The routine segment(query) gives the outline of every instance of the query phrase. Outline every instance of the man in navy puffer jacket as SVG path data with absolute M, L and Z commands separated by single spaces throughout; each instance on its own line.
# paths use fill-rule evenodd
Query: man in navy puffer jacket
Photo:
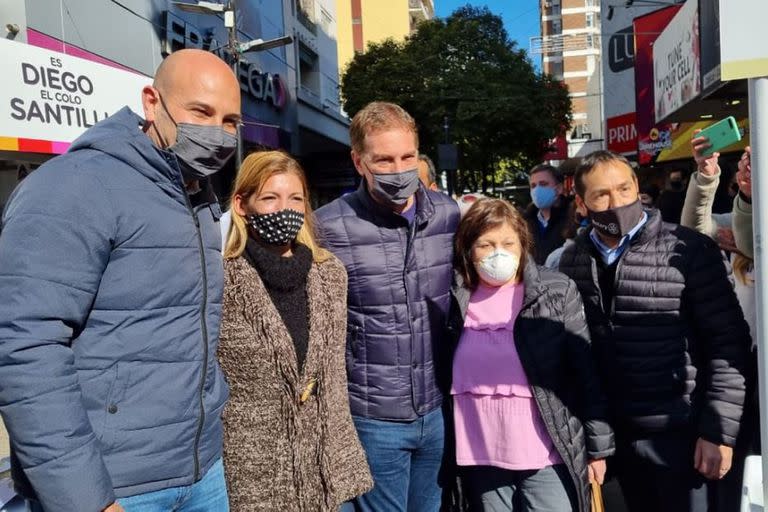
M 374 478 L 375 489 L 358 499 L 357 506 L 364 511 L 408 511 L 431 512 L 439 509 L 441 492 L 438 480 L 445 440 L 441 407 L 444 389 L 437 383 L 448 374 L 445 332 L 452 275 L 452 242 L 459 220 L 458 205 L 447 196 L 425 189 L 418 179 L 418 143 L 415 122 L 399 105 L 375 101 L 356 114 L 351 125 L 352 160 L 363 179 L 359 189 L 317 210 L 321 234 L 328 248 L 343 262 L 349 275 L 347 367 L 351 411 Z
M 229 392 L 215 358 L 220 318 L 223 281 L 218 221 L 220 210 L 205 177 L 220 169 L 236 147 L 235 131 L 240 118 L 239 86 L 230 68 L 216 56 L 199 50 L 183 50 L 168 57 L 158 70 L 153 85 L 142 90 L 145 120 L 126 108 L 87 131 L 62 155 L 41 166 L 19 186 L 4 211 L 0 250 L 0 409 L 11 439 L 13 476 L 18 492 L 30 500 L 31 509 L 58 512 L 145 510 L 227 510 L 227 499 L 221 463 L 222 434 L 220 416 Z

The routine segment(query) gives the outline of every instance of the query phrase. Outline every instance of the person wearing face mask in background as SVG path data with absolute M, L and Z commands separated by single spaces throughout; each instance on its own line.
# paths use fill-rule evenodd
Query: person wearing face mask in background
M 326 247 L 344 263 L 349 277 L 347 344 L 347 371 L 351 411 L 373 475 L 375 489 L 355 500 L 356 510 L 399 512 L 436 512 L 440 506 L 443 480 L 438 478 L 444 454 L 445 435 L 442 409 L 450 365 L 444 345 L 452 274 L 452 240 L 460 218 L 457 203 L 445 195 L 426 189 L 418 179 L 418 136 L 414 119 L 403 109 L 392 103 L 371 102 L 354 116 L 350 129 L 353 162 L 362 179 L 359 189 L 318 209 L 319 233 Z
M 684 176 L 682 171 L 678 169 L 670 172 L 668 178 L 668 185 L 666 189 L 661 192 L 657 200 L 656 205 L 661 215 L 662 221 L 679 225 L 686 194 Z
M 713 239 L 685 227 L 662 222 L 658 210 L 644 210 L 639 199 L 637 177 L 625 157 L 608 151 L 597 151 L 584 158 L 574 173 L 578 212 L 589 217 L 592 228 L 577 237 L 575 244 L 565 250 L 558 269 L 575 281 L 581 294 L 616 437 L 615 469 L 629 512 L 706 512 L 711 489 L 731 470 L 732 450 L 738 434 L 745 394 L 745 377 L 750 340 L 749 330 L 729 279 L 730 271 Z
M 639 196 L 644 209 L 645 208 L 648 209 L 655 208 L 660 192 L 657 186 L 653 184 L 648 184 L 640 188 L 640 192 Z
M 0 240 L 0 288 L 0 410 L 11 437 L 13 478 L 18 492 L 30 500 L 31 511 L 76 512 L 151 510 L 228 510 L 221 456 L 221 414 L 229 391 L 214 357 L 218 340 L 223 277 L 218 219 L 221 211 L 207 179 L 234 155 L 241 106 L 238 82 L 228 65 L 213 54 L 198 50 L 183 50 L 172 54 L 158 67 L 153 84 L 141 90 L 144 118 L 126 108 L 87 130 L 65 154 L 47 162 L 22 182 L 4 212 Z
M 232 223 L 224 252 L 225 282 L 221 335 L 218 357 L 232 392 L 224 414 L 224 463 L 232 510 L 245 512 L 287 510 L 336 512 L 342 503 L 371 489 L 372 483 L 365 456 L 352 423 L 347 393 L 344 355 L 346 342 L 346 271 L 337 258 L 316 244 L 306 178 L 297 161 L 280 151 L 255 153 L 246 158 L 235 181 L 231 201 Z
M 579 293 L 574 282 L 557 272 L 535 265 L 529 254 L 531 239 L 525 220 L 510 203 L 497 199 L 481 199 L 463 217 L 455 239 L 456 271 L 450 327 L 454 349 L 452 378 L 453 417 L 456 445 L 456 459 L 467 498 L 472 511 L 588 512 L 590 508 L 590 480 L 602 485 L 606 467 L 604 459 L 614 453 L 613 437 L 590 346 L 590 338 Z
M 549 254 L 556 249 L 562 246 L 565 240 L 563 233 L 569 222 L 568 209 L 569 202 L 562 195 L 563 189 L 562 176 L 558 169 L 548 164 L 541 164 L 534 167 L 529 174 L 529 183 L 532 202 L 524 214 L 532 235 L 532 254 L 536 263 L 540 265 L 544 264 Z

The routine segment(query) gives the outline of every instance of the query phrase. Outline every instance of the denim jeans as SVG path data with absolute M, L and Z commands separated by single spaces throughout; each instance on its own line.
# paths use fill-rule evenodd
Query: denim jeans
M 476 512 L 567 512 L 579 509 L 575 505 L 576 495 L 574 485 L 567 469 L 563 463 L 536 470 L 510 470 L 489 466 L 470 466 L 461 469 L 462 477 L 471 511 Z
M 125 512 L 229 512 L 227 493 L 222 460 L 220 458 L 197 483 L 187 486 L 175 487 L 118 499 L 118 503 L 124 508 Z M 42 507 L 36 502 L 28 502 L 28 512 L 43 512 Z
M 441 491 L 438 479 L 444 452 L 445 435 L 442 409 L 438 409 L 412 422 L 397 422 L 376 420 L 358 417 L 353 418 L 361 443 L 365 450 L 374 482 L 374 489 L 355 500 L 355 509 L 359 512 L 436 512 L 440 509 Z

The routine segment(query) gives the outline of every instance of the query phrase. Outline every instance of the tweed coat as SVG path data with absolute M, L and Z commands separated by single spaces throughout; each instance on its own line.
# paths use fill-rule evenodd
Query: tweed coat
M 299 370 L 292 340 L 257 271 L 242 257 L 225 261 L 225 286 L 221 335 L 218 356 L 231 390 L 230 399 L 224 413 L 224 463 L 232 511 L 336 511 L 341 503 L 366 492 L 373 485 L 366 459 L 352 422 L 346 386 L 345 357 L 346 331 L 346 295 L 347 277 L 344 268 L 334 256 L 322 263 L 313 263 L 307 278 L 307 294 L 309 302 L 309 347 L 303 371 Z

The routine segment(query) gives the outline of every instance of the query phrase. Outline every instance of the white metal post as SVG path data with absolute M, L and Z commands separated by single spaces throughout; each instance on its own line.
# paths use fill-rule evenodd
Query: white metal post
M 755 269 L 755 285 L 757 321 L 756 331 L 758 354 L 758 382 L 760 418 L 761 445 L 763 450 L 762 465 L 763 504 L 768 496 L 768 445 L 768 319 L 764 314 L 768 300 L 766 282 L 768 275 L 768 247 L 764 246 L 763 234 L 768 233 L 768 203 L 763 202 L 768 200 L 768 77 L 749 78 L 749 99 L 752 183 L 754 255 Z

